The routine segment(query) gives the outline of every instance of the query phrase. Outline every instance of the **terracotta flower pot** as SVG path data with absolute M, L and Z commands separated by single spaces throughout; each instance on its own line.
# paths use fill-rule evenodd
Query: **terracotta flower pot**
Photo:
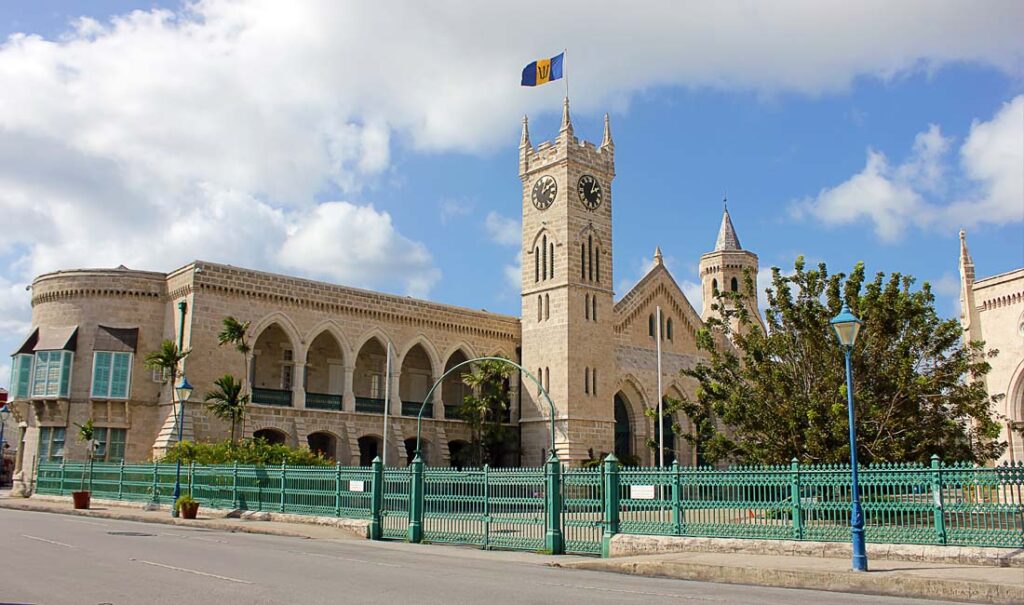
M 187 519 L 196 519 L 197 514 L 199 507 L 199 502 L 193 502 L 191 503 L 182 503 L 180 506 L 180 513 L 182 518 Z
M 90 509 L 91 492 L 87 491 L 77 491 L 72 493 L 74 509 Z

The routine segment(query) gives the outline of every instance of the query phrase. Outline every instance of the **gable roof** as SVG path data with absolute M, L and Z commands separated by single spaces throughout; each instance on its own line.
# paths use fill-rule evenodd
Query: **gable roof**
M 682 321 L 687 332 L 695 339 L 697 331 L 703 327 L 703 321 L 664 264 L 656 260 L 653 266 L 643 278 L 614 305 L 615 318 L 614 331 L 621 333 L 640 317 L 650 301 L 660 294 L 665 293 L 673 303 L 674 311 Z

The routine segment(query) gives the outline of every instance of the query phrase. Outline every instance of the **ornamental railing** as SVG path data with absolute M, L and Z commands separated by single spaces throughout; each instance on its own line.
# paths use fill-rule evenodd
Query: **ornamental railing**
M 378 458 L 372 467 L 210 466 L 190 465 L 182 474 L 185 490 L 209 507 L 371 519 L 370 533 L 375 537 L 475 544 L 486 547 L 606 554 L 611 537 L 618 533 L 632 534 L 825 541 L 849 541 L 850 470 L 847 465 L 736 466 L 724 469 L 673 466 L 665 468 L 622 468 L 612 458 L 593 468 L 461 469 L 429 468 L 418 462 L 409 467 L 383 469 Z M 930 464 L 882 464 L 862 467 L 859 474 L 868 542 L 1024 548 L 1024 463 L 987 468 L 964 463 L 945 465 L 934 457 Z M 97 498 L 170 503 L 175 473 L 174 464 L 123 464 L 40 462 L 37 472 L 37 493 L 67 496 L 84 482 Z M 553 526 L 563 533 L 552 538 Z
M 252 403 L 283 407 L 288 407 L 292 406 L 292 390 L 260 388 L 254 387 L 252 390 Z
M 384 410 L 384 398 L 376 398 L 356 396 L 356 412 L 382 414 Z
M 338 411 L 342 411 L 342 395 L 306 392 L 305 407 L 311 409 L 327 410 Z
M 419 413 L 420 409 L 423 405 L 423 401 L 402 401 L 402 415 L 416 417 Z M 423 417 L 429 418 L 433 418 L 433 404 L 428 402 L 423 411 Z

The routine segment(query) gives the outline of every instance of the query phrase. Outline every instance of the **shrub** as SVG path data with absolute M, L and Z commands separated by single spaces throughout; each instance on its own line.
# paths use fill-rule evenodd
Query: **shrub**
M 261 438 L 255 439 L 244 439 L 234 444 L 229 441 L 206 443 L 183 441 L 170 448 L 160 462 L 175 462 L 179 460 L 185 464 L 193 462 L 200 465 L 212 465 L 237 463 L 247 465 L 277 465 L 286 464 L 290 466 L 324 466 L 333 464 L 330 460 L 305 448 L 294 448 L 280 444 L 271 444 Z

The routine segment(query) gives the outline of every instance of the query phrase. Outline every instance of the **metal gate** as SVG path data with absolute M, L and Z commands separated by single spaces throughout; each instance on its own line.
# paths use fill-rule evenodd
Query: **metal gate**
M 408 534 L 411 478 L 411 468 L 384 468 L 383 473 L 384 479 L 381 518 L 382 537 L 392 539 L 406 539 Z
M 602 526 L 604 506 L 603 471 L 600 467 L 591 469 L 564 469 L 562 473 L 562 522 L 565 551 L 569 553 L 588 554 L 596 554 L 601 552 Z

